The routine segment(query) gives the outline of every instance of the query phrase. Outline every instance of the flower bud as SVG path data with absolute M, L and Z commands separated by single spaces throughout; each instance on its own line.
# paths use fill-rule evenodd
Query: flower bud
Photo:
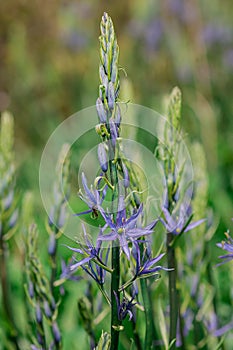
M 11 216 L 9 222 L 9 228 L 13 228 L 15 226 L 18 219 L 18 209 L 16 209 Z
M 39 348 L 33 344 L 31 344 L 31 350 L 39 350 Z
M 109 123 L 110 128 L 111 140 L 114 147 L 116 144 L 116 140 L 118 136 L 117 128 L 115 122 L 111 119 L 110 118 Z
M 96 350 L 110 350 L 111 340 L 110 334 L 109 334 L 106 332 L 102 332 L 101 338 L 99 340 Z
M 112 71 L 111 81 L 115 84 L 116 81 L 118 76 L 118 68 L 115 64 L 114 66 L 113 64 Z
M 119 128 L 121 121 L 121 111 L 119 106 L 117 103 L 116 107 L 115 118 L 115 122 L 118 128 Z
M 100 80 L 103 85 L 105 85 L 104 83 L 106 80 L 106 76 L 107 78 L 103 65 L 100 65 L 99 70 L 99 74 Z
M 5 211 L 9 209 L 13 201 L 14 197 L 14 192 L 12 189 L 8 194 L 6 198 L 3 199 L 3 208 Z
M 115 104 L 115 95 L 114 86 L 112 82 L 109 82 L 108 89 L 108 94 L 107 92 L 108 100 L 108 104 L 110 109 L 113 109 Z
M 78 300 L 78 308 L 84 327 L 84 328 L 86 331 L 90 331 L 92 323 L 93 316 L 91 310 L 91 306 L 90 301 L 85 297 L 83 297 Z
M 52 314 L 51 309 L 47 300 L 45 300 L 43 304 L 44 310 L 44 312 L 47 318 L 51 318 Z
M 34 286 L 32 282 L 33 281 L 29 281 L 28 290 L 29 295 L 32 300 L 34 297 Z
M 63 227 L 65 223 L 66 213 L 66 207 L 65 203 L 63 203 L 60 208 L 60 212 L 57 225 L 59 229 Z
M 42 313 L 41 308 L 39 302 L 37 302 L 36 307 L 36 320 L 38 324 L 41 324 L 42 322 Z
M 54 205 L 52 208 L 51 206 L 50 212 L 48 218 L 48 223 L 50 227 L 54 225 L 55 208 Z
M 100 143 L 98 146 L 98 157 L 102 171 L 105 172 L 107 172 L 108 168 L 108 163 L 107 156 L 104 143 Z
M 123 183 L 125 188 L 128 188 L 130 183 L 129 178 L 129 173 L 127 168 L 124 163 L 122 163 L 123 173 L 124 178 L 123 179 Z
M 102 122 L 103 124 L 107 122 L 107 112 L 105 108 L 103 103 L 99 97 L 96 102 L 96 105 L 97 113 L 101 124 Z
M 56 238 L 55 234 L 51 233 L 49 240 L 48 251 L 48 252 L 50 256 L 54 256 L 56 251 Z
M 61 341 L 61 336 L 58 326 L 56 322 L 53 322 L 52 327 L 52 331 L 54 340 L 56 344 L 59 344 Z
M 37 340 L 40 345 L 44 345 L 44 341 L 42 336 L 37 330 Z M 43 348 L 38 348 L 41 349 Z

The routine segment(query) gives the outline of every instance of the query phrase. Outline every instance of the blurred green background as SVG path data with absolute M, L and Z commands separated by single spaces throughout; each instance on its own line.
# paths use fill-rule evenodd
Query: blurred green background
M 183 126 L 188 135 L 187 139 L 200 141 L 205 148 L 209 177 L 209 204 L 214 210 L 214 216 L 219 219 L 219 225 L 213 241 L 219 241 L 224 237 L 223 233 L 227 228 L 232 229 L 233 205 L 233 82 L 233 26 L 232 21 L 233 5 L 232 0 L 162 0 L 127 0 L 123 2 L 106 0 L 59 1 L 53 0 L 44 3 L 38 0 L 1 0 L 0 5 L 0 58 L 1 64 L 0 87 L 0 111 L 7 109 L 14 113 L 16 128 L 16 158 L 18 169 L 17 185 L 22 190 L 32 190 L 36 194 L 37 208 L 42 208 L 39 192 L 38 173 L 41 154 L 49 136 L 64 119 L 84 108 L 94 105 L 98 94 L 99 79 L 98 75 L 99 57 L 99 24 L 103 11 L 108 12 L 114 23 L 120 49 L 121 81 L 121 98 L 163 112 L 164 98 L 177 85 L 181 88 L 183 95 Z M 86 340 L 81 330 L 77 330 L 72 313 L 76 302 L 69 295 L 76 295 L 76 285 L 68 281 L 68 308 L 60 325 L 66 329 L 66 348 L 72 347 L 78 337 L 82 337 L 80 344 L 85 344 Z M 228 314 L 232 313 L 232 303 L 228 287 L 231 283 L 228 274 L 220 272 L 218 284 L 229 308 Z M 18 307 L 17 313 L 23 318 L 20 301 L 24 298 L 23 291 L 17 293 L 17 287 L 23 283 L 17 272 L 13 276 L 15 293 Z M 10 259 L 10 270 L 14 273 L 21 257 L 17 255 Z M 83 294 L 84 288 L 82 284 L 78 293 Z M 213 254 L 221 254 L 217 247 Z M 225 279 L 229 281 L 225 287 Z
M 38 187 L 38 168 L 41 152 L 50 134 L 61 121 L 81 109 L 95 104 L 98 93 L 99 35 L 99 23 L 104 10 L 113 18 L 120 48 L 121 79 L 123 83 L 122 98 L 163 112 L 163 97 L 168 94 L 175 85 L 179 86 L 183 93 L 183 121 L 184 127 L 190 138 L 200 140 L 205 148 L 210 180 L 210 202 L 220 220 L 219 234 L 232 224 L 230 220 L 233 215 L 233 106 L 232 102 L 233 80 L 233 34 L 232 15 L 233 5 L 231 0 L 208 0 L 204 1 L 190 0 L 141 1 L 131 0 L 120 2 L 106 0 L 60 1 L 50 0 L 44 4 L 40 1 L 4 0 L 0 2 L 0 30 L 1 34 L 0 51 L 1 66 L 0 87 L 0 110 L 8 109 L 14 114 L 16 125 L 16 147 L 20 186 L 25 189 Z M 123 72 L 127 71 L 127 83 Z

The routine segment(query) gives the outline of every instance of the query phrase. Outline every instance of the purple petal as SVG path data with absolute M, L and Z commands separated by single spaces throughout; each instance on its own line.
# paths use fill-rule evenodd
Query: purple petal
M 148 230 L 141 228 L 134 228 L 129 230 L 128 230 L 126 234 L 127 234 L 128 237 L 133 238 L 140 238 L 141 236 L 148 235 L 153 233 L 153 230 Z
M 220 256 L 217 258 L 226 259 L 230 259 L 228 260 L 233 259 L 233 254 L 228 254 L 226 255 Z
M 220 328 L 214 331 L 214 336 L 216 337 L 220 337 L 233 328 L 233 321 L 231 321 L 231 322 Z
M 165 254 L 166 253 L 163 253 L 159 255 L 146 263 L 144 266 L 148 268 L 152 266 L 158 262 L 158 261 L 162 259 Z
M 81 249 L 77 248 L 74 248 L 64 244 L 64 246 L 77 253 L 79 253 L 83 255 L 84 253 Z
M 86 247 L 89 249 L 84 249 L 85 251 L 88 250 L 86 251 L 91 251 L 93 256 L 94 255 L 96 254 L 94 254 L 95 250 L 94 247 L 92 243 L 89 239 L 85 228 L 84 224 L 82 224 L 83 231 L 84 233 L 84 237 L 86 245 Z
M 144 270 L 144 267 L 140 273 L 140 275 L 155 274 L 159 271 L 162 270 L 169 271 L 172 269 L 165 268 L 161 266 L 157 266 L 155 267 L 150 269 L 148 268 L 149 269 L 145 268 Z
M 144 228 L 146 230 L 151 230 L 155 227 L 159 220 L 157 219 L 153 221 Z
M 124 196 L 120 195 L 118 201 L 118 207 L 117 220 L 117 224 L 118 222 L 120 226 L 121 224 L 122 226 L 123 220 L 125 220 L 126 214 L 125 207 Z
M 88 198 L 94 203 L 96 202 L 96 200 L 94 196 L 90 190 L 89 189 L 87 184 L 87 180 L 84 173 L 82 171 L 82 182 L 84 190 Z
M 98 190 L 96 190 L 94 191 L 95 197 L 95 202 L 99 210 L 99 207 L 101 204 L 104 198 L 102 194 L 102 198 L 100 198 L 100 194 Z
M 105 212 L 102 207 L 100 207 L 98 208 L 107 225 L 112 229 L 114 230 L 116 227 L 113 223 L 111 219 Z
M 78 213 L 74 214 L 74 216 L 79 216 L 91 213 L 92 211 L 92 209 L 91 209 Z
M 93 259 L 93 256 L 89 257 L 91 256 L 87 257 L 76 263 L 70 266 L 70 270 L 71 272 L 75 270 L 80 266 L 88 262 L 92 259 Z
M 128 243 L 124 235 L 118 235 L 118 237 L 120 244 L 122 248 L 122 249 L 126 255 L 127 259 L 130 260 L 130 251 L 128 245 Z
M 206 221 L 206 219 L 203 219 L 196 221 L 188 225 L 186 229 L 185 228 L 184 232 L 187 232 L 193 229 L 201 224 L 205 221 Z
M 125 227 L 128 228 L 133 228 L 136 223 L 137 220 L 139 215 L 141 214 L 143 209 L 143 205 L 141 203 L 140 206 L 137 212 L 130 217 L 126 222 Z
M 222 250 L 223 248 L 225 250 L 233 253 L 233 244 L 231 243 L 224 242 L 222 246 Z
M 133 319 L 133 315 L 132 311 L 128 310 L 127 309 L 127 313 L 129 314 L 129 319 L 131 322 L 132 317 Z
M 166 220 L 168 225 L 171 231 L 172 228 L 172 230 L 176 228 L 177 226 L 177 224 L 173 219 L 171 215 L 167 209 L 168 208 L 163 207 L 163 209 L 162 209 Z
M 133 246 L 132 253 L 134 258 L 136 262 L 136 272 L 137 274 L 140 268 L 141 263 L 140 250 L 138 243 L 135 241 Z
M 116 234 L 113 230 L 110 234 L 104 235 L 100 235 L 98 238 L 98 240 L 105 241 L 111 240 L 110 241 L 117 239 L 118 235 L 117 237 L 117 232 Z

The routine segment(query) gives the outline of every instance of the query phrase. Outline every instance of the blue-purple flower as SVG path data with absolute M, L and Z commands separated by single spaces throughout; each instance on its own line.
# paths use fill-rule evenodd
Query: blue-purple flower
M 154 227 L 159 220 L 156 220 L 152 222 L 144 228 L 140 227 L 137 227 L 137 222 L 140 215 L 142 214 L 143 208 L 142 203 L 137 211 L 128 218 L 126 218 L 126 212 L 124 200 L 124 196 L 119 196 L 118 209 L 116 220 L 116 222 L 113 221 L 112 215 L 106 213 L 102 207 L 99 207 L 99 210 L 107 225 L 105 227 L 109 227 L 112 231 L 108 234 L 100 234 L 98 238 L 99 241 L 109 241 L 118 240 L 122 249 L 126 256 L 129 261 L 130 258 L 129 242 L 133 242 L 137 239 L 143 236 L 148 235 L 152 233 Z
M 80 260 L 77 260 L 74 256 L 73 259 L 74 263 L 70 264 L 68 270 L 64 271 L 61 277 L 64 278 L 70 278 L 75 271 L 80 267 L 84 270 L 98 283 L 102 285 L 104 282 L 106 272 L 111 270 L 107 267 L 107 263 L 109 254 L 109 248 L 103 249 L 101 248 L 102 242 L 98 239 L 95 247 L 88 237 L 84 224 L 83 227 L 84 239 L 86 245 L 81 245 L 81 248 L 75 248 L 67 246 L 68 248 L 74 252 L 82 255 L 84 257 Z M 105 249 L 106 250 L 105 259 L 103 253 Z
M 162 266 L 156 264 L 162 259 L 165 254 L 166 253 L 159 254 L 157 257 L 153 258 L 152 257 L 150 246 L 149 249 L 145 248 L 142 252 L 140 249 L 139 242 L 135 241 L 133 246 L 132 253 L 136 263 L 135 272 L 135 277 L 143 277 L 156 276 L 160 270 L 170 271 L 170 269 L 168 269 Z M 147 245 L 150 242 L 146 242 Z
M 220 243 L 217 243 L 217 246 L 229 252 L 230 253 L 225 255 L 219 256 L 220 259 L 224 259 L 219 265 L 223 264 L 224 263 L 228 262 L 233 259 L 233 239 L 230 237 L 229 232 L 227 232 L 225 233 L 227 240 Z
M 82 173 L 82 182 L 84 191 L 84 195 L 81 191 L 79 191 L 79 195 L 82 201 L 83 201 L 88 205 L 89 209 L 87 210 L 76 214 L 76 216 L 85 215 L 83 214 L 93 213 L 95 216 L 95 214 L 98 209 L 98 208 L 102 203 L 106 194 L 107 186 L 107 185 L 104 187 L 101 198 L 100 195 L 100 191 L 96 190 L 94 190 L 91 186 L 91 189 L 90 190 L 87 184 L 87 180 L 84 173 Z
M 73 265 L 73 258 L 72 260 L 70 259 L 72 261 L 70 261 L 66 264 L 64 260 L 61 261 L 61 271 L 60 280 L 55 284 L 60 285 L 60 281 L 62 282 L 67 279 L 74 281 L 78 281 L 83 278 L 82 277 L 74 274 L 76 271 L 71 271 L 70 267 Z
M 133 317 L 133 313 L 132 311 L 134 307 L 137 303 L 135 300 L 135 298 L 136 294 L 134 293 L 130 300 L 124 294 L 121 303 L 116 293 L 114 291 L 115 298 L 116 298 L 118 313 L 118 318 L 121 322 L 122 321 L 127 317 L 125 316 L 129 315 L 129 319 L 130 321 Z
M 166 219 L 160 218 L 160 219 L 162 223 L 165 227 L 168 233 L 171 233 L 176 236 L 184 232 L 187 232 L 193 229 L 198 226 L 206 220 L 207 219 L 203 219 L 190 223 L 190 222 L 192 218 L 192 214 L 191 216 L 188 211 L 190 211 L 183 205 L 180 206 L 180 211 L 178 215 L 174 217 L 174 215 L 172 216 L 169 211 L 166 207 L 163 207 L 163 211 L 164 217 Z

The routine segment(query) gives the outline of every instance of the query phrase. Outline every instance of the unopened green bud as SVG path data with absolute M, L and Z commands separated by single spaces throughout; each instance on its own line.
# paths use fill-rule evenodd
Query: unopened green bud
M 7 111 L 6 111 L 2 113 L 1 120 L 0 142 L 0 148 L 6 161 L 9 162 L 14 159 L 13 158 L 13 154 L 14 134 L 14 120 L 12 115 Z
M 92 328 L 92 323 L 93 315 L 91 311 L 91 305 L 89 301 L 86 297 L 83 297 L 78 300 L 78 308 L 82 322 L 83 322 L 84 328 L 88 334 L 91 332 Z
M 169 99 L 168 110 L 168 117 L 170 122 L 174 127 L 175 129 L 179 129 L 180 125 L 181 111 L 181 107 L 182 97 L 180 89 L 177 87 L 175 87 L 172 91 L 172 92 Z
M 110 348 L 111 343 L 111 339 L 110 334 L 109 334 L 106 332 L 102 332 L 102 334 L 98 343 L 97 348 L 96 346 L 95 350 L 109 350 Z

